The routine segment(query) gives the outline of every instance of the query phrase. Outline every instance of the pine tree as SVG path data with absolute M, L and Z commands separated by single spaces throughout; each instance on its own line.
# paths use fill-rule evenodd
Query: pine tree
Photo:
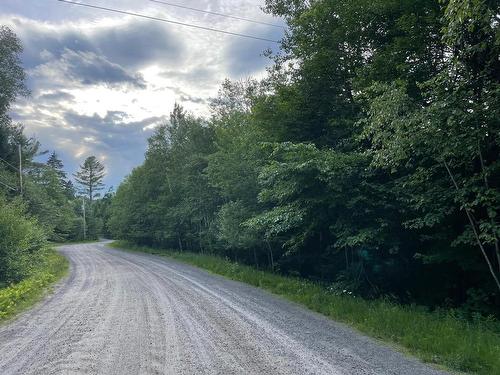
M 102 181 L 105 175 L 104 169 L 106 168 L 104 166 L 95 156 L 91 156 L 86 158 L 85 162 L 80 167 L 80 171 L 74 174 L 75 180 L 79 186 L 79 192 L 87 197 L 91 205 L 95 197 L 96 198 L 99 197 L 99 193 L 104 187 Z
M 53 151 L 48 159 L 46 164 L 55 171 L 62 185 L 66 185 L 66 174 L 63 169 L 64 165 L 62 161 L 58 157 L 58 156 L 55 151 Z

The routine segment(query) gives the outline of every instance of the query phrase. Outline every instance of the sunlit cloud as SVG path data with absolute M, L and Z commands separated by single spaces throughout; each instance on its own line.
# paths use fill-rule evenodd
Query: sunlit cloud
M 36 136 L 46 149 L 55 149 L 63 158 L 69 172 L 73 173 L 84 158 L 92 154 L 105 161 L 107 173 L 106 183 L 116 186 L 123 177 L 142 161 L 148 138 L 159 124 L 168 121 L 169 113 L 176 102 L 200 116 L 209 116 L 208 100 L 216 94 L 223 78 L 240 79 L 250 75 L 262 77 L 270 61 L 261 55 L 265 49 L 277 46 L 266 42 L 239 38 L 126 16 L 121 16 L 54 2 L 3 0 L 0 4 L 0 22 L 10 27 L 18 34 L 24 45 L 22 60 L 27 73 L 31 97 L 19 100 L 13 108 L 12 117 L 25 125 L 26 134 Z M 231 31 L 257 35 L 275 40 L 281 37 L 282 30 L 209 15 L 130 0 L 93 0 L 97 4 Z M 227 0 L 201 1 L 187 0 L 186 5 L 220 12 L 244 14 L 249 18 L 270 21 L 269 17 L 260 10 L 261 1 Z

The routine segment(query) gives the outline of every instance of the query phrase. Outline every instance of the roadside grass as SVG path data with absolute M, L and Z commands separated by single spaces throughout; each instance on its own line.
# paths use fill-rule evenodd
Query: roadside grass
M 69 266 L 67 259 L 51 248 L 46 250 L 43 255 L 41 264 L 38 265 L 31 276 L 15 284 L 0 288 L 0 324 L 13 317 L 19 313 L 27 309 L 42 299 L 51 286 L 57 281 L 67 274 Z
M 473 322 L 462 319 L 452 310 L 430 312 L 423 307 L 412 305 L 400 305 L 384 300 L 366 300 L 354 297 L 334 294 L 323 286 L 307 280 L 283 276 L 245 266 L 217 256 L 162 250 L 136 246 L 123 241 L 116 241 L 108 245 L 115 248 L 147 253 L 172 258 L 207 270 L 213 273 L 258 287 L 305 306 L 310 309 L 353 327 L 363 333 L 396 346 L 400 350 L 413 355 L 426 362 L 436 364 L 455 371 L 488 375 L 500 374 L 500 322 L 492 319 L 477 318 Z

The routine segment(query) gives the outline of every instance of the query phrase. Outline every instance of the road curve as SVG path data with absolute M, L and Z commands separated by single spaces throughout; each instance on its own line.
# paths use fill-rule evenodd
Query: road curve
M 256 288 L 215 276 L 193 267 L 154 256 L 124 252 L 108 248 L 102 243 L 64 246 L 59 249 L 71 261 L 71 275 L 57 287 L 54 293 L 36 307 L 9 324 L 0 327 L 0 374 L 121 374 L 333 374 L 445 374 L 405 356 L 344 326 Z

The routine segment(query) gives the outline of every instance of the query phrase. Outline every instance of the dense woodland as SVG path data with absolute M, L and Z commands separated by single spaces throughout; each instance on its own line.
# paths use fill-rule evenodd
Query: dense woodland
M 64 165 L 55 152 L 47 152 L 36 139 L 25 135 L 21 124 L 14 123 L 9 115 L 10 106 L 18 96 L 30 95 L 25 85 L 25 73 L 20 62 L 21 44 L 15 34 L 7 27 L 0 27 L 0 141 L 0 286 L 25 279 L 41 266 L 48 255 L 48 241 L 61 242 L 88 239 L 95 239 L 100 235 L 107 235 L 104 222 L 106 207 L 110 205 L 111 194 L 101 195 L 103 188 L 102 180 L 104 176 L 103 165 L 94 157 L 88 157 L 74 177 L 77 183 L 75 187 L 64 170 Z M 83 223 L 83 200 L 87 205 L 85 229 Z
M 119 187 L 112 203 L 109 226 L 114 237 L 140 244 L 186 251 L 216 254 L 284 274 L 305 277 L 324 283 L 337 293 L 351 293 L 369 298 L 383 296 L 404 303 L 416 303 L 434 307 L 459 307 L 466 312 L 498 313 L 500 302 L 500 252 L 499 248 L 500 166 L 498 158 L 500 143 L 500 3 L 495 0 L 428 0 L 338 1 L 266 0 L 265 11 L 286 20 L 288 30 L 277 54 L 266 53 L 274 61 L 267 78 L 261 81 L 225 82 L 211 105 L 212 114 L 209 119 L 195 117 L 176 104 L 169 123 L 159 127 L 149 143 L 144 164 L 134 170 Z
M 331 291 L 445 308 L 456 307 L 467 313 L 498 314 L 500 303 L 500 251 L 499 247 L 500 173 L 500 3 L 494 0 L 328 1 L 268 0 L 264 10 L 287 21 L 287 31 L 277 54 L 265 52 L 273 62 L 265 80 L 224 81 L 217 97 L 211 101 L 211 118 L 200 118 L 175 105 L 169 122 L 157 128 L 150 140 L 144 163 L 132 171 L 115 193 L 102 194 L 103 165 L 90 156 L 74 176 L 74 187 L 55 151 L 45 163 L 39 162 L 43 149 L 35 139 L 27 137 L 8 115 L 12 103 L 19 95 L 28 95 L 19 56 L 23 46 L 7 27 L 0 30 L 0 285 L 26 278 L 48 240 L 67 241 L 84 238 L 82 198 L 87 206 L 85 237 L 111 236 L 138 244 L 177 250 L 214 254 L 286 275 L 306 277 L 329 286 Z M 19 144 L 22 156 L 23 188 L 21 193 L 19 179 Z

